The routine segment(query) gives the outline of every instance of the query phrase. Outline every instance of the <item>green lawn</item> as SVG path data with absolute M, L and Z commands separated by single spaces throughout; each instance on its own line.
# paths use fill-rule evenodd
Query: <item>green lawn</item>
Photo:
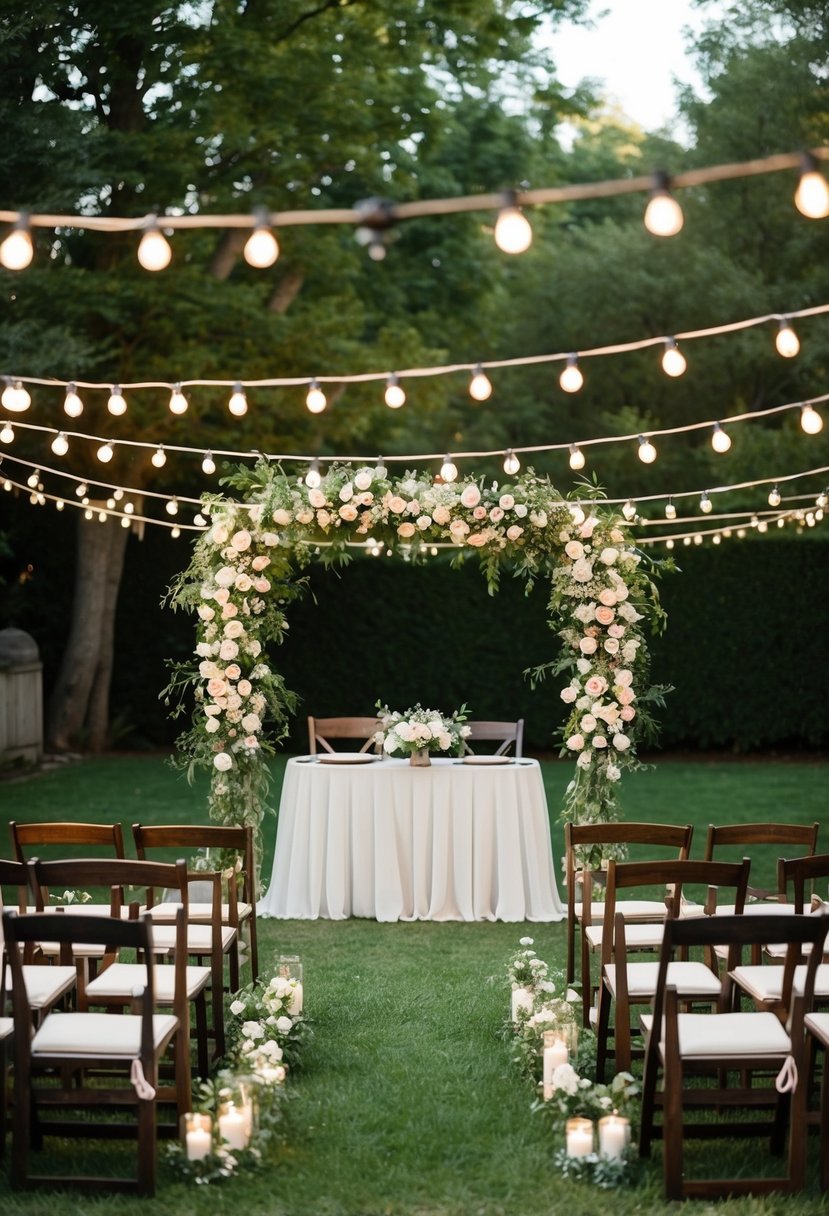
M 510 1064 L 499 1030 L 508 999 L 502 980 L 505 961 L 523 931 L 534 937 L 537 951 L 555 967 L 564 962 L 564 925 L 418 924 L 386 925 L 354 920 L 346 922 L 261 922 L 262 971 L 279 952 L 299 952 L 305 962 L 307 1007 L 317 1030 L 302 1072 L 292 1077 L 289 1139 L 262 1171 L 215 1187 L 197 1188 L 179 1181 L 162 1165 L 158 1198 L 151 1203 L 115 1196 L 101 1198 L 11 1193 L 0 1176 L 0 1210 L 5 1214 L 162 1211 L 168 1216 L 219 1212 L 295 1216 L 511 1216 L 592 1215 L 602 1206 L 621 1216 L 664 1213 L 659 1148 L 636 1189 L 606 1192 L 561 1180 L 551 1168 L 552 1144 L 546 1123 L 529 1111 L 532 1094 Z M 695 823 L 697 856 L 701 854 L 706 823 L 757 819 L 826 820 L 827 769 L 819 764 L 666 762 L 625 782 L 624 806 L 626 817 Z M 71 818 L 170 821 L 202 817 L 205 786 L 189 787 L 159 759 L 107 757 L 71 765 L 39 777 L 0 784 L 0 832 L 9 819 Z M 816 1187 L 818 1138 L 810 1144 L 810 1189 L 801 1197 L 685 1205 L 688 1216 L 717 1211 L 729 1216 L 787 1213 L 804 1216 L 829 1209 Z M 755 1170 L 765 1157 L 760 1146 L 729 1145 L 723 1150 L 702 1144 L 691 1155 L 724 1154 Z M 571 767 L 551 761 L 543 768 L 553 819 Z M 274 825 L 267 825 L 265 875 L 269 874 Z M 774 881 L 770 858 L 756 875 L 757 881 Z M 554 848 L 559 852 L 562 831 L 554 821 Z M 282 767 L 276 764 L 276 794 Z

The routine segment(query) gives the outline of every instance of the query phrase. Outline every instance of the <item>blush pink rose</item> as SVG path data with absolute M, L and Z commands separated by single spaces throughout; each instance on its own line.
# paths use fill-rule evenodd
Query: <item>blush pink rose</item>
M 473 509 L 473 517 L 477 520 L 484 520 L 487 516 L 487 509 L 483 506 L 480 505 Z
M 240 573 L 235 580 L 235 585 L 236 589 L 244 593 L 250 590 L 252 586 L 252 581 L 248 575 L 244 573 Z
M 595 638 L 590 636 L 587 636 L 580 639 L 579 644 L 579 648 L 582 654 L 591 655 L 597 651 L 598 644 Z
M 585 552 L 584 547 L 579 541 L 571 540 L 565 546 L 565 554 L 572 560 L 576 560 L 583 557 Z
M 618 597 L 616 592 L 608 588 L 600 590 L 598 598 L 601 604 L 608 607 L 612 607 L 616 605 Z
M 227 690 L 226 680 L 215 677 L 208 682 L 207 689 L 208 695 L 212 698 L 223 696 Z
M 232 619 L 238 615 L 238 609 L 236 605 L 230 602 L 223 605 L 221 613 L 221 618 L 224 620 Z
M 253 586 L 258 593 L 263 594 L 269 591 L 271 586 L 270 582 L 267 578 L 261 577 L 254 580 Z
M 631 688 L 627 687 L 621 687 L 617 693 L 617 699 L 622 706 L 628 706 L 636 699 L 635 694 Z
M 435 507 L 432 514 L 435 522 L 439 525 L 444 525 L 448 523 L 452 515 L 446 506 L 441 504 Z
M 270 562 L 270 558 L 266 555 L 262 555 L 260 554 L 253 558 L 251 563 L 252 569 L 256 572 L 260 572 L 266 568 Z
M 603 625 L 608 626 L 613 622 L 615 615 L 613 608 L 604 605 L 597 607 L 595 614 L 596 620 Z
M 281 526 L 286 526 L 292 522 L 292 513 L 283 508 L 277 508 L 272 515 L 273 522 Z
M 608 632 L 609 636 L 620 640 L 625 634 L 625 627 L 617 623 L 609 625 Z
M 499 506 L 495 506 L 489 512 L 489 517 L 492 522 L 498 522 L 504 517 L 504 510 Z
M 339 516 L 348 522 L 354 521 L 357 517 L 358 512 L 356 507 L 349 503 L 342 505 L 339 509 Z
M 463 506 L 469 509 L 473 508 L 479 504 L 481 497 L 480 491 L 477 485 L 467 485 L 464 489 L 461 495 L 461 502 Z
M 231 537 L 230 543 L 234 550 L 241 552 L 247 550 L 251 544 L 251 534 L 246 530 L 240 530 Z
M 630 687 L 633 680 L 633 673 L 628 669 L 622 668 L 617 671 L 615 675 L 615 683 L 622 687 Z
M 607 691 L 608 685 L 607 681 L 604 676 L 597 675 L 593 675 L 585 682 L 585 692 L 592 697 L 597 697 L 601 696 Z
M 632 705 L 625 705 L 620 712 L 619 716 L 623 721 L 628 722 L 634 719 L 636 712 Z
M 392 496 L 389 501 L 389 510 L 395 514 L 402 514 L 406 508 L 406 502 L 401 496 Z
M 517 540 L 523 533 L 523 528 L 519 525 L 512 525 L 507 530 L 507 538 L 511 541 Z
M 406 539 L 411 537 L 416 533 L 415 525 L 409 522 L 404 522 L 397 528 L 398 535 L 402 538 Z
M 315 509 L 323 507 L 326 501 L 326 495 L 318 488 L 309 489 L 308 496 L 309 504 Z
M 575 734 L 566 741 L 567 748 L 572 751 L 581 751 L 584 747 L 584 740 L 581 734 Z
M 512 509 L 515 505 L 515 501 L 513 496 L 509 494 L 504 494 L 499 499 L 499 506 L 505 511 Z
M 480 533 L 472 533 L 467 538 L 467 543 L 474 547 L 482 547 L 486 542 L 486 537 Z

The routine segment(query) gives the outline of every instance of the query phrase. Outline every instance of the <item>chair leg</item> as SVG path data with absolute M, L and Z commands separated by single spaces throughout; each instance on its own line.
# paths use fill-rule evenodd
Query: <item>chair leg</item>
M 211 992 L 212 1014 L 214 1041 L 214 1056 L 219 1059 L 224 1055 L 225 1049 L 224 1022 L 224 978 L 223 955 L 214 951 L 211 960 Z
M 259 974 L 257 933 L 256 916 L 252 913 L 249 919 L 249 938 L 250 958 L 251 976 L 252 982 L 256 980 Z
M 823 1072 L 821 1086 L 820 1115 L 820 1125 L 819 1130 L 822 1149 L 821 1155 L 820 1178 L 821 1191 L 829 1191 L 829 1152 L 826 1147 L 829 1136 L 829 1051 L 824 1051 Z
M 596 1028 L 597 1040 L 597 1053 L 596 1078 L 599 1083 L 604 1083 L 605 1079 L 610 1029 L 610 1017 L 611 997 L 609 991 L 603 981 L 598 990 L 598 1012 Z
M 240 935 L 240 930 L 238 926 L 236 936 L 228 955 L 229 985 L 230 991 L 234 993 L 238 991 L 240 986 L 239 980 L 240 972 L 240 953 L 239 949 Z
M 14 1114 L 10 1180 L 13 1190 L 25 1187 L 29 1172 L 29 1162 L 31 1150 L 31 1135 L 32 1109 L 30 1085 L 31 1081 L 30 1075 L 22 1076 L 22 1071 L 15 1067 L 14 1080 Z
M 630 1007 L 626 999 L 620 998 L 620 994 L 617 990 L 614 1021 L 614 1072 L 630 1071 L 632 1051 L 631 1042 Z
M 568 918 L 567 937 L 567 951 L 566 974 L 566 980 L 568 984 L 572 984 L 575 977 L 575 923 Z
M 581 968 L 583 1025 L 586 1029 L 590 1029 L 590 1009 L 592 1005 L 592 994 L 590 956 L 589 943 L 582 929 L 581 940 Z
M 202 1080 L 207 1080 L 209 1075 L 209 1057 L 207 1011 L 205 991 L 198 994 L 195 1004 L 196 1016 L 196 1031 L 197 1063 L 198 1073 Z
M 156 1144 L 156 1108 L 155 1099 L 146 1100 L 138 1099 L 137 1106 L 138 1165 L 137 1192 L 141 1197 L 153 1197 L 155 1193 L 157 1151 Z
M 683 1198 L 683 1110 L 682 1095 L 683 1075 L 678 1043 L 675 994 L 668 994 L 668 1000 L 674 1002 L 674 1016 L 667 1019 L 665 1030 L 666 1039 L 665 1048 L 663 1117 L 664 1184 L 666 1199 L 679 1200 Z
M 190 1052 L 190 1027 L 189 1002 L 175 1035 L 174 1050 L 174 1069 L 177 1112 L 179 1119 L 192 1109 L 192 1078 Z

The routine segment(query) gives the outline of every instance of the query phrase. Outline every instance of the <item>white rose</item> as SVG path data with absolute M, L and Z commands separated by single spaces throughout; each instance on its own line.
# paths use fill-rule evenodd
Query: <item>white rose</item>
M 572 540 L 565 545 L 565 554 L 573 560 L 577 560 L 583 557 L 585 553 L 584 546 L 578 541 Z
M 236 577 L 236 570 L 228 565 L 219 569 L 214 576 L 214 580 L 218 587 L 223 588 L 228 588 L 233 585 Z
M 249 696 L 252 690 L 252 684 L 246 679 L 244 679 L 239 681 L 237 688 L 238 693 L 241 697 L 245 697 Z
M 584 559 L 578 559 L 573 565 L 571 573 L 573 578 L 576 582 L 583 583 L 589 582 L 593 576 L 593 568 L 591 563 Z
M 368 490 L 372 483 L 372 474 L 367 470 L 361 470 L 354 476 L 354 485 L 357 490 L 362 492 Z
M 213 653 L 211 644 L 206 642 L 199 642 L 196 646 L 195 651 L 198 656 L 205 659 L 209 657 Z
M 262 543 L 268 547 L 273 547 L 277 546 L 279 542 L 279 538 L 277 534 L 270 532 L 265 532 L 262 537 Z
M 250 547 L 252 538 L 249 531 L 243 529 L 237 532 L 231 537 L 230 542 L 231 546 L 238 552 L 242 552 L 246 550 Z
M 221 546 L 225 544 L 229 537 L 229 532 L 227 527 L 222 524 L 216 524 L 211 531 L 211 540 L 213 544 Z
M 241 721 L 242 727 L 246 734 L 252 734 L 261 728 L 261 722 L 258 715 L 252 713 L 244 716 Z
M 220 724 L 218 718 L 210 715 L 205 723 L 205 730 L 209 733 L 214 733 L 218 731 L 220 727 Z
M 515 505 L 514 497 L 510 494 L 504 494 L 499 499 L 499 505 L 504 511 L 511 510 Z
M 604 749 L 607 745 L 607 741 L 605 737 L 600 735 L 595 735 L 592 740 L 592 746 L 597 749 Z
M 354 487 L 351 482 L 347 482 L 342 487 L 339 492 L 340 501 L 344 503 L 350 502 L 354 495 Z
M 528 509 L 525 503 L 517 503 L 514 509 L 516 515 L 520 518 L 525 518 L 528 513 Z
M 230 1012 L 236 1016 L 245 1011 L 245 1004 L 239 1000 L 234 1000 L 230 1006 Z
M 293 1026 L 293 1020 L 289 1017 L 283 1015 L 276 1020 L 276 1027 L 279 1032 L 285 1034 L 291 1030 Z
M 635 660 L 637 652 L 637 644 L 634 640 L 626 643 L 621 652 L 622 658 L 625 662 L 631 662 Z
M 581 657 L 577 660 L 576 665 L 577 669 L 580 674 L 585 675 L 591 671 L 592 666 L 588 658 Z
M 580 639 L 579 644 L 579 648 L 582 654 L 589 655 L 593 654 L 596 652 L 598 645 L 597 640 L 591 636 L 587 636 Z
M 310 505 L 316 509 L 324 506 L 326 501 L 325 495 L 319 488 L 313 488 L 308 491 L 308 500 Z
M 570 704 L 576 700 L 577 692 L 573 687 L 569 686 L 561 690 L 560 695 L 561 698 L 565 703 Z
M 245 631 L 243 623 L 237 619 L 230 619 L 225 623 L 223 632 L 226 638 L 236 639 L 243 635 Z
M 609 780 L 615 782 L 619 780 L 621 776 L 621 770 L 615 765 L 609 762 L 606 769 L 606 774 Z
M 243 572 L 238 574 L 235 580 L 235 588 L 243 593 L 249 591 L 252 585 L 252 581 L 249 575 Z
M 212 620 L 215 616 L 215 610 L 206 604 L 200 604 L 197 611 L 200 618 L 205 622 Z
M 451 512 L 445 505 L 439 504 L 433 509 L 432 516 L 436 524 L 443 526 L 448 523 L 451 517 Z
M 220 658 L 226 661 L 236 658 L 239 652 L 238 644 L 233 639 L 225 639 L 221 644 L 219 652 Z
M 516 541 L 523 533 L 524 529 L 518 525 L 512 525 L 507 530 L 506 536 L 509 541 Z
M 577 758 L 577 767 L 584 769 L 590 766 L 591 760 L 591 755 L 590 751 L 582 751 Z
M 419 515 L 416 522 L 419 530 L 426 530 L 432 525 L 432 518 L 428 515 Z
M 620 645 L 618 639 L 612 638 L 607 638 L 604 643 L 604 648 L 607 653 L 613 655 L 618 653 Z
M 471 509 L 478 505 L 481 499 L 480 491 L 477 485 L 472 484 L 466 486 L 461 494 L 461 502 L 465 508 Z
M 592 714 L 585 714 L 580 721 L 580 729 L 586 733 L 595 730 L 597 724 L 596 719 Z
M 260 1023 L 255 1021 L 249 1020 L 242 1024 L 242 1032 L 248 1039 L 255 1040 L 264 1037 L 264 1030 Z
M 633 679 L 633 673 L 628 669 L 619 669 L 615 675 L 615 684 L 623 688 L 631 686 Z
M 231 756 L 225 752 L 219 752 L 214 757 L 213 763 L 215 768 L 221 772 L 226 772 L 232 768 L 233 764 Z
M 542 511 L 530 513 L 530 521 L 535 527 L 543 528 L 547 526 L 548 520 L 546 512 L 542 510 Z
M 584 740 L 581 734 L 577 733 L 566 740 L 566 747 L 572 751 L 581 751 L 584 747 Z
M 618 733 L 613 736 L 613 746 L 619 751 L 624 751 L 628 749 L 630 745 L 630 738 L 622 733 Z

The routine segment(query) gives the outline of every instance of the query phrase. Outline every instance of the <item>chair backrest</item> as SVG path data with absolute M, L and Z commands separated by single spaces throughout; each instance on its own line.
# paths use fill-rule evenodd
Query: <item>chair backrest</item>
M 515 758 L 521 758 L 523 754 L 523 740 L 524 718 L 516 721 L 470 721 L 466 723 L 470 732 L 466 739 L 467 751 L 471 752 L 474 750 L 468 746 L 471 741 L 497 741 L 499 745 L 493 754 L 498 755 L 506 754 L 513 745 Z
M 592 824 L 565 823 L 565 872 L 569 914 L 572 920 L 575 911 L 577 878 L 579 872 L 599 871 L 605 847 L 625 851 L 629 845 L 641 845 L 658 849 L 672 849 L 679 860 L 688 859 L 693 833 L 693 825 L 658 824 L 635 821 Z
M 334 753 L 335 749 L 327 742 L 328 738 L 340 740 L 362 740 L 363 744 L 358 750 L 362 752 L 368 751 L 375 743 L 375 734 L 380 728 L 379 719 L 370 717 L 335 717 L 323 718 L 308 716 L 309 752 L 313 755 L 318 754 L 318 744 L 323 750 Z
M 21 862 L 27 861 L 33 848 L 75 846 L 87 846 L 105 849 L 119 859 L 125 856 L 122 830 L 120 823 L 81 823 L 57 821 L 53 822 L 23 823 L 12 821 L 9 826 L 15 858 Z
M 132 829 L 136 852 L 139 859 L 146 859 L 149 851 L 164 850 L 198 850 L 203 849 L 216 854 L 216 869 L 227 869 L 235 857 L 242 867 L 238 871 L 242 881 L 242 898 L 252 905 L 252 915 L 256 916 L 256 870 L 252 827 L 248 826 L 202 825 L 165 825 L 161 826 L 133 824 Z M 192 863 L 189 868 L 191 880 L 201 878 L 201 873 L 193 870 Z
M 38 911 L 49 905 L 49 889 L 102 888 L 110 893 L 111 913 L 116 916 L 132 901 L 126 898 L 127 887 L 140 888 L 146 892 L 146 905 L 153 906 L 158 889 L 175 891 L 177 900 L 187 912 L 188 900 L 187 866 L 183 859 L 171 864 L 119 858 L 96 858 L 92 859 L 31 860 L 28 866 Z M 49 940 L 57 940 L 53 935 L 49 933 Z
M 756 822 L 724 825 L 709 824 L 705 849 L 705 860 L 713 860 L 716 852 L 729 848 L 743 849 L 747 846 L 769 846 L 775 850 L 779 858 L 781 846 L 796 846 L 801 855 L 813 855 L 816 849 L 819 824 L 795 824 L 783 822 Z M 772 887 L 761 887 L 753 883 L 748 890 L 749 897 L 760 899 L 775 898 L 779 893 Z M 759 858 L 757 854 L 752 854 L 756 873 Z
M 780 901 L 790 902 L 794 905 L 796 912 L 801 913 L 808 909 L 816 881 L 829 879 L 829 854 L 811 855 L 788 859 L 780 858 L 778 862 L 778 889 Z M 791 899 L 787 898 L 791 891 Z M 821 902 L 825 902 L 822 895 Z
M 7 910 L 16 910 L 20 913 L 25 913 L 28 904 L 29 876 L 27 866 L 21 862 L 4 859 L 0 859 L 0 914 Z M 3 941 L 2 928 L 0 923 L 0 954 L 2 954 Z

